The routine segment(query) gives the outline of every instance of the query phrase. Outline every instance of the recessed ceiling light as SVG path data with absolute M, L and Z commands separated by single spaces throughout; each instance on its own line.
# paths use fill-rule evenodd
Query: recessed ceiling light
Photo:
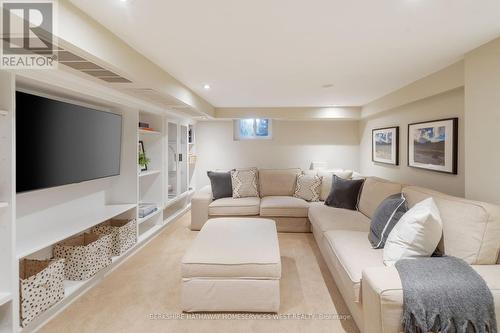
M 322 88 L 330 88 L 334 86 L 333 84 L 329 83 L 330 84 L 326 84 L 322 85 Z
M 212 87 L 208 84 L 204 84 L 203 87 L 205 90 L 210 90 L 211 88 Z

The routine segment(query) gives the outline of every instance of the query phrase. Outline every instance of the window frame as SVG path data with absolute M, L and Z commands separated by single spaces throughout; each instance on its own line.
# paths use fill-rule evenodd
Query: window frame
M 272 119 L 268 118 L 242 118 L 240 119 L 233 120 L 233 138 L 235 141 L 250 140 L 272 140 L 273 136 L 272 130 L 273 128 L 272 123 Z M 267 119 L 268 123 L 268 135 L 266 136 L 259 136 L 255 135 L 251 136 L 241 136 L 240 133 L 240 122 L 243 120 L 249 120 L 247 119 L 252 119 L 254 122 L 254 133 L 255 133 L 256 120 L 259 119 Z

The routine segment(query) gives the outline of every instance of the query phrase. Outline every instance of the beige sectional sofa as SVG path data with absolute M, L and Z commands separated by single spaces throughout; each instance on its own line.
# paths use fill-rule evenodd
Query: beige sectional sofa
M 423 188 L 403 185 L 372 177 L 366 178 L 359 200 L 358 211 L 353 211 L 325 206 L 322 202 L 309 203 L 293 197 L 292 187 L 294 170 L 261 170 L 259 174 L 261 190 L 261 198 L 251 198 L 254 200 L 220 199 L 212 202 L 210 188 L 206 188 L 194 195 L 192 203 L 192 230 L 199 230 L 208 217 L 219 216 L 230 216 L 261 215 L 276 220 L 279 231 L 289 231 L 306 232 L 311 230 L 333 277 L 360 330 L 364 332 L 398 332 L 402 330 L 401 324 L 403 295 L 401 282 L 397 270 L 393 267 L 386 267 L 383 262 L 383 250 L 372 249 L 368 240 L 370 221 L 376 208 L 388 195 L 403 192 L 410 208 L 417 203 L 429 197 L 433 197 L 439 209 L 443 223 L 443 238 L 438 248 L 444 253 L 464 259 L 482 276 L 492 291 L 495 303 L 497 320 L 500 323 L 500 207 L 493 205 L 450 196 Z

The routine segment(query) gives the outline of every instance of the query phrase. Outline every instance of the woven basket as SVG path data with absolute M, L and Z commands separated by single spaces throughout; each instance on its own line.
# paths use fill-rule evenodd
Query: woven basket
M 91 229 L 93 232 L 100 235 L 107 235 L 111 234 L 113 239 L 112 242 L 112 256 L 119 256 L 130 248 L 137 243 L 137 223 L 136 219 L 126 220 L 112 219 Z
M 85 233 L 56 244 L 53 251 L 54 257 L 66 259 L 65 266 L 65 278 L 69 280 L 86 280 L 90 278 L 103 268 L 111 264 L 111 259 L 112 235 L 99 235 L 95 233 Z
M 42 313 L 60 300 L 64 298 L 64 287 L 63 283 L 64 277 L 64 259 L 46 260 L 37 260 L 25 259 L 20 262 L 20 277 L 19 281 L 20 301 L 20 318 L 21 326 L 24 327 L 30 322 Z

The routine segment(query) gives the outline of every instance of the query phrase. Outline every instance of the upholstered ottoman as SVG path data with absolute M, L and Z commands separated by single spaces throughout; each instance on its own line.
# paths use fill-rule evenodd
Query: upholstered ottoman
M 280 304 L 280 294 L 279 285 L 281 274 L 281 265 L 276 226 L 273 220 L 258 218 L 214 218 L 206 222 L 182 260 L 182 309 L 186 312 L 203 312 L 207 311 L 226 312 L 277 312 Z

